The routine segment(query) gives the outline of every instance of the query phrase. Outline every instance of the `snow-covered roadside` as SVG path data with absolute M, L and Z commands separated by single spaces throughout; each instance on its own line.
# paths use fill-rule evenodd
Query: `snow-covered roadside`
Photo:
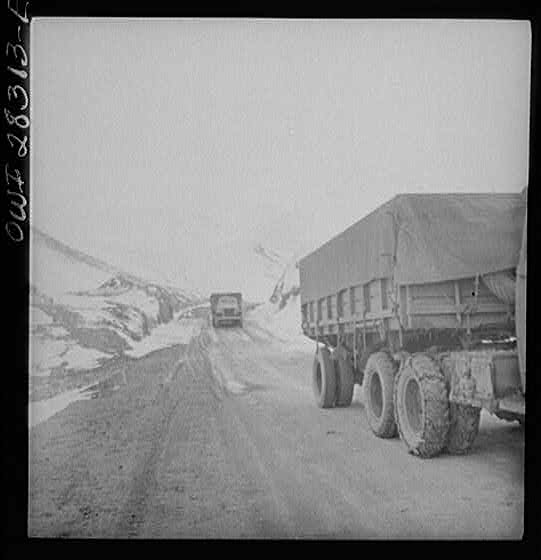
M 153 330 L 149 336 L 139 342 L 133 344 L 133 349 L 125 353 L 131 357 L 139 358 L 151 352 L 178 344 L 186 344 L 201 331 L 203 320 L 173 320 L 166 324 L 160 325 Z M 91 398 L 93 393 L 86 391 L 92 384 L 81 388 L 60 393 L 51 398 L 29 403 L 29 427 L 31 428 L 45 421 L 64 409 L 74 402 Z M 89 349 L 74 347 L 71 351 L 79 354 L 72 363 L 75 369 L 83 369 L 85 364 L 85 355 L 80 353 Z M 65 353 L 62 358 L 67 358 Z
M 200 332 L 202 327 L 203 321 L 194 319 L 174 319 L 168 323 L 159 325 L 152 330 L 150 334 L 138 342 L 131 342 L 132 349 L 125 352 L 127 356 L 138 358 L 156 350 L 179 344 L 188 344 L 190 340 Z
M 67 407 L 70 403 L 82 400 L 87 400 L 93 397 L 91 392 L 85 392 L 91 385 L 65 392 L 48 399 L 29 403 L 28 410 L 29 428 L 32 428 L 48 419 Z
M 259 326 L 270 333 L 276 338 L 291 348 L 303 350 L 309 350 L 315 348 L 315 343 L 302 333 L 301 324 L 301 316 L 299 296 L 294 296 L 289 298 L 287 304 L 281 309 L 276 305 L 269 302 L 261 305 L 249 313 L 248 318 L 255 321 Z
M 90 348 L 86 348 L 78 345 L 76 341 L 68 337 L 62 338 L 46 338 L 36 335 L 31 335 L 29 344 L 30 364 L 31 375 L 45 377 L 50 375 L 52 369 L 56 367 L 63 366 L 67 369 L 75 370 L 92 369 L 99 366 L 102 360 L 110 359 L 113 355 Z
M 29 367 L 30 378 L 40 377 L 39 385 L 46 383 L 46 378 L 55 370 L 69 373 L 81 370 L 90 370 L 102 365 L 112 358 L 123 355 L 139 357 L 160 347 L 170 345 L 190 337 L 190 330 L 171 325 L 179 317 L 178 313 L 185 307 L 197 303 L 197 296 L 177 287 L 161 285 L 121 270 L 56 240 L 48 235 L 32 227 L 31 244 L 31 259 Z
M 29 347 L 31 376 L 47 377 L 55 367 L 62 367 L 67 370 L 92 369 L 99 366 L 109 359 L 122 353 L 132 357 L 140 357 L 159 348 L 189 341 L 196 331 L 194 321 L 179 319 L 185 311 L 184 307 L 175 313 L 169 322 L 158 322 L 159 306 L 157 300 L 148 297 L 146 293 L 135 289 L 130 293 L 122 293 L 123 305 L 129 300 L 132 307 L 125 307 L 119 317 L 110 312 L 110 300 L 104 300 L 100 297 L 79 295 L 69 295 L 64 298 L 72 305 L 66 309 L 73 310 L 80 316 L 74 332 L 73 325 L 65 327 L 53 324 L 52 314 L 56 312 L 54 308 L 47 312 L 33 305 L 30 306 L 31 333 Z M 75 331 L 77 338 L 73 337 Z

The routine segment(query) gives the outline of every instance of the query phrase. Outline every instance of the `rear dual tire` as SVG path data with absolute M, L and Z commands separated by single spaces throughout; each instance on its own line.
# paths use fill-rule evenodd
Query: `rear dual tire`
M 394 391 L 395 412 L 397 425 L 400 437 L 406 445 L 409 452 L 423 458 L 433 457 L 442 451 L 448 442 L 450 423 L 449 401 L 444 377 L 439 367 L 433 359 L 426 355 L 420 354 L 406 359 L 397 376 Z
M 335 353 L 334 362 L 336 381 L 336 388 L 335 393 L 336 397 L 335 406 L 340 407 L 347 407 L 351 405 L 353 397 L 354 387 L 354 377 L 353 368 L 345 353 L 339 351 Z
M 450 423 L 446 446 L 446 451 L 451 454 L 462 455 L 467 453 L 471 448 L 479 430 L 481 409 L 477 407 L 451 402 L 449 406 L 449 411 Z
M 342 407 L 346 407 L 350 405 L 352 401 L 354 386 L 354 380 L 353 369 L 347 357 L 342 352 L 336 352 L 332 356 L 327 347 L 320 347 L 317 352 L 313 363 L 312 382 L 314 394 L 317 405 L 321 408 Z
M 336 375 L 333 361 L 329 351 L 326 347 L 319 347 L 314 358 L 312 376 L 312 382 L 313 390 L 317 405 L 321 408 L 329 408 L 334 406 L 336 399 Z
M 479 431 L 481 409 L 467 405 L 449 402 L 445 377 L 436 361 L 426 355 L 418 355 L 413 357 L 405 357 L 402 368 L 396 378 L 393 392 L 394 414 L 398 432 L 411 453 L 426 458 L 434 456 L 444 450 L 449 454 L 463 455 L 469 451 Z
M 365 405 L 369 425 L 374 434 L 381 438 L 392 438 L 398 435 L 394 414 L 394 402 L 393 391 L 397 366 L 395 361 L 385 352 L 376 352 L 369 357 L 365 368 L 363 384 L 364 385 Z

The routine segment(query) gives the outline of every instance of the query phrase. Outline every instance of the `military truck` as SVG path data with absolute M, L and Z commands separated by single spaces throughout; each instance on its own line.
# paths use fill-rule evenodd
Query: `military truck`
M 324 408 L 350 406 L 355 384 L 362 385 L 369 426 L 376 436 L 384 438 L 400 437 L 411 454 L 429 458 L 443 451 L 459 454 L 468 452 L 478 432 L 482 408 L 506 420 L 524 422 L 526 378 L 526 224 L 527 188 L 522 193 L 430 194 L 403 194 L 395 197 L 299 261 L 302 326 L 304 334 L 317 342 L 311 377 L 317 406 Z
M 236 325 L 242 327 L 243 323 L 242 294 L 238 292 L 230 292 L 226 293 L 213 293 L 210 297 L 210 320 L 213 327 L 218 327 L 226 325 Z

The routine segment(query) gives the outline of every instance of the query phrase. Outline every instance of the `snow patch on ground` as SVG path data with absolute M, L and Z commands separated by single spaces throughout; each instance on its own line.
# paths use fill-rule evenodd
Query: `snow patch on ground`
M 53 367 L 63 366 L 68 369 L 92 369 L 100 365 L 99 360 L 105 358 L 111 358 L 112 356 L 95 350 L 81 347 L 74 340 L 41 340 L 35 335 L 31 340 L 31 348 L 32 370 L 34 375 L 43 376 L 48 376 Z M 188 320 L 179 319 L 160 325 L 153 330 L 150 335 L 139 342 L 132 342 L 132 350 L 126 352 L 130 357 L 138 358 L 156 350 L 179 344 L 186 344 L 201 331 L 203 321 L 194 319 Z M 29 424 L 31 428 L 43 422 L 69 406 L 73 402 L 92 398 L 92 392 L 86 391 L 92 384 L 79 389 L 63 392 L 51 398 L 29 403 Z
M 59 301 L 63 304 L 76 311 L 83 317 L 86 326 L 97 326 L 107 324 L 116 327 L 120 335 L 123 326 L 138 337 L 143 337 L 145 333 L 144 316 L 148 322 L 157 323 L 159 319 L 159 304 L 156 298 L 150 296 L 142 290 L 133 288 L 125 292 L 107 297 L 103 297 L 92 295 L 70 294 L 63 294 Z M 121 321 L 115 318 L 114 307 L 119 304 L 123 307 Z
M 257 307 L 248 314 L 249 319 L 255 321 L 262 329 L 288 346 L 304 350 L 315 346 L 314 342 L 302 333 L 299 285 L 300 285 L 299 272 L 297 265 L 297 252 L 286 251 L 286 253 L 272 250 L 258 244 L 254 252 L 272 267 L 272 272 L 276 279 L 273 291 L 269 296 L 269 300 Z
M 289 346 L 304 350 L 314 348 L 315 343 L 302 333 L 301 322 L 300 297 L 297 295 L 289 298 L 285 306 L 280 310 L 277 304 L 269 302 L 261 305 L 250 312 L 249 318 L 255 321 L 259 326 L 273 335 L 273 336 Z
M 30 336 L 29 345 L 30 363 L 32 375 L 39 376 L 48 376 L 53 368 L 62 366 L 68 369 L 78 370 L 95 368 L 100 365 L 100 360 L 111 358 L 112 355 L 93 349 L 79 346 L 75 340 L 68 338 L 59 338 L 41 337 L 37 335 Z
M 149 296 L 147 293 L 140 289 L 131 289 L 121 294 L 114 297 L 114 301 L 135 307 L 148 316 L 156 319 L 157 320 L 159 312 L 159 303 L 156 297 Z
M 66 351 L 68 347 L 67 342 L 63 340 L 46 339 L 35 335 L 30 337 L 29 343 L 30 361 L 32 375 L 43 376 L 48 376 L 52 368 L 60 366 L 62 362 L 62 356 Z
M 235 395 L 240 395 L 245 393 L 247 389 L 246 385 L 237 381 L 233 380 L 227 380 L 226 385 L 227 390 L 231 393 Z
M 31 428 L 45 421 L 67 407 L 73 402 L 81 400 L 87 400 L 93 397 L 91 392 L 83 392 L 91 386 L 89 386 L 69 391 L 64 392 L 49 399 L 29 403 L 28 413 L 29 427 Z
M 100 364 L 99 360 L 103 359 L 107 359 L 111 357 L 111 355 L 94 349 L 82 347 L 76 344 L 71 345 L 63 355 L 63 359 L 68 363 L 68 369 L 91 369 L 96 367 Z
M 137 358 L 141 357 L 156 350 L 179 344 L 188 344 L 192 338 L 200 332 L 202 325 L 202 321 L 192 320 L 173 320 L 168 323 L 162 324 L 153 329 L 149 335 L 138 342 L 131 342 L 132 349 L 125 352 L 126 355 Z
M 48 336 L 52 337 L 53 338 L 65 338 L 69 336 L 69 331 L 63 327 L 61 326 L 50 326 L 47 331 Z

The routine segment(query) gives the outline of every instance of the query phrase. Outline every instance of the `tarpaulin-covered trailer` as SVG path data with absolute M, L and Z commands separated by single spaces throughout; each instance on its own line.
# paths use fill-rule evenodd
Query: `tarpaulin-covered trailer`
M 354 382 L 368 384 L 368 415 L 376 435 L 389 437 L 398 431 L 393 417 L 401 411 L 394 408 L 393 396 L 401 369 L 437 370 L 447 393 L 444 400 L 461 404 L 471 425 L 476 427 L 481 406 L 507 417 L 503 408 L 510 395 L 515 398 L 516 389 L 525 390 L 525 382 L 521 383 L 516 348 L 515 315 L 516 273 L 522 246 L 527 202 L 525 193 L 406 194 L 395 197 L 299 261 L 303 333 L 320 343 L 313 370 L 314 388 L 319 406 L 347 405 L 350 401 Z M 428 456 L 442 449 L 439 441 L 436 445 L 407 445 L 413 452 Z M 512 418 L 523 419 L 523 410 L 513 404 Z M 422 382 L 409 392 L 417 398 L 422 391 Z M 458 390 L 459 380 L 465 386 L 475 384 L 474 390 Z M 469 446 L 463 443 L 455 445 L 457 452 Z

